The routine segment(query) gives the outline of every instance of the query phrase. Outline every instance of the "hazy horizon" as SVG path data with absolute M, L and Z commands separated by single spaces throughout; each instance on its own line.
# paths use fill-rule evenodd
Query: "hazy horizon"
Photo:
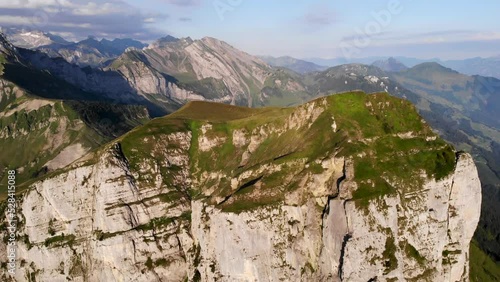
M 216 0 L 98 0 L 90 2 L 79 0 L 18 0 L 8 2 L 0 1 L 0 26 L 12 26 L 30 28 L 52 33 L 74 41 L 80 40 L 90 35 L 111 39 L 128 37 L 147 42 L 166 36 L 201 38 L 207 36 L 225 41 L 237 48 L 254 55 L 287 56 L 304 59 L 311 58 L 355 58 L 400 56 L 423 59 L 436 58 L 443 60 L 498 56 L 500 43 L 500 22 L 496 21 L 496 12 L 500 7 L 500 3 L 484 3 L 478 4 L 465 1 L 443 1 L 433 4 L 407 0 L 393 0 L 365 2 L 358 0 L 347 3 L 322 0 L 300 1 L 285 4 L 280 1 Z

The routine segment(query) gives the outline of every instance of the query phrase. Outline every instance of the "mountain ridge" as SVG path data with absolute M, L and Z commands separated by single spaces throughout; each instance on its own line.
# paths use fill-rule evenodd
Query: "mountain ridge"
M 87 66 L 98 67 L 102 67 L 109 61 L 114 59 L 130 48 L 142 49 L 148 45 L 128 38 L 108 40 L 104 39 L 98 40 L 93 37 L 88 37 L 88 38 L 75 43 L 62 44 L 56 43 L 37 47 L 36 50 L 39 50 L 54 58 L 61 57 L 70 63 L 74 63 L 83 67 Z
M 305 74 L 311 72 L 318 71 L 322 71 L 328 68 L 327 67 L 319 65 L 303 60 L 298 59 L 288 56 L 275 57 L 269 56 L 258 56 L 262 59 L 271 65 L 277 67 L 284 67 L 296 72 L 300 74 Z
M 390 72 L 398 72 L 403 71 L 408 69 L 408 67 L 401 62 L 396 59 L 392 57 L 391 57 L 386 60 L 381 60 L 375 61 L 375 62 L 371 64 L 385 71 Z
M 287 74 L 273 69 L 261 60 L 237 49 L 223 41 L 208 37 L 197 40 L 186 38 L 161 44 L 154 43 L 142 50 L 127 52 L 117 59 L 110 65 L 110 69 L 117 70 L 124 74 L 142 93 L 169 93 L 170 97 L 184 102 L 191 99 L 202 99 L 241 105 L 255 106 L 270 103 L 269 99 L 273 96 L 287 94 L 299 102 L 304 100 L 304 90 L 302 85 Z M 158 87 L 154 89 L 149 88 L 149 84 L 145 84 L 140 79 L 146 75 L 138 75 L 142 71 L 147 72 Z M 177 91 L 178 87 L 182 88 L 182 91 Z M 172 78 L 176 79 L 172 85 Z M 166 74 L 171 78 L 165 78 Z
M 28 272 L 15 274 L 16 281 L 27 281 L 31 272 L 39 280 L 64 278 L 93 280 L 102 277 L 113 280 L 139 275 L 151 281 L 217 280 L 228 281 L 243 279 L 303 281 L 342 279 L 362 281 L 372 279 L 375 272 L 380 279 L 465 279 L 468 275 L 468 247 L 479 216 L 480 186 L 471 156 L 461 153 L 456 156 L 453 148 L 434 135 L 409 102 L 382 93 L 369 95 L 356 92 L 323 97 L 294 108 L 272 108 L 250 109 L 245 113 L 231 105 L 212 105 L 222 109 L 213 113 L 208 102 L 192 102 L 175 115 L 155 119 L 108 144 L 66 169 L 52 174 L 37 182 L 20 199 L 20 214 L 18 256 L 26 261 Z M 398 171 L 385 169 L 398 161 Z M 422 201 L 423 205 L 412 205 L 410 201 Z M 114 261 L 115 271 L 106 265 Z M 73 186 L 65 185 L 67 181 L 80 184 Z M 367 261 L 367 268 L 358 267 Z M 416 150 L 425 144 L 426 150 Z M 199 114 L 209 114 L 208 119 Z

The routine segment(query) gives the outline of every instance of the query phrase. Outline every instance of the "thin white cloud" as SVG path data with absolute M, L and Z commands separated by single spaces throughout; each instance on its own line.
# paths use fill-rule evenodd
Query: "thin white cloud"
M 438 31 L 417 33 L 395 32 L 385 32 L 370 36 L 366 34 L 354 34 L 343 38 L 342 41 L 349 44 L 355 44 L 356 41 L 360 41 L 367 38 L 370 40 L 370 45 L 375 46 L 403 45 L 414 44 L 427 44 L 446 43 L 469 42 L 479 41 L 498 40 L 500 39 L 500 32 L 482 32 L 470 30 L 445 30 L 443 31 Z
M 178 6 L 184 7 L 197 6 L 201 4 L 202 4 L 202 0 L 158 0 L 161 2 Z
M 74 38 L 84 38 L 91 34 L 100 37 L 106 36 L 115 37 L 129 37 L 133 35 L 142 40 L 151 40 L 165 35 L 165 32 L 153 29 L 152 24 L 166 20 L 169 15 L 161 13 L 147 13 L 138 8 L 134 7 L 122 0 L 95 0 L 91 1 L 75 0 L 24 0 L 4 1 L 0 0 L 0 25 L 5 27 L 14 26 L 33 29 L 38 29 L 49 32 L 63 34 L 72 34 Z
M 476 33 L 470 38 L 473 40 L 499 40 L 500 38 L 500 32 L 478 32 L 480 33 Z
M 95 2 L 89 2 L 85 5 L 79 6 L 73 10 L 73 14 L 83 16 L 107 15 L 112 14 L 117 14 L 126 13 L 130 11 L 128 6 L 122 4 L 124 3 L 105 3 L 99 4 Z
M 3 23 L 8 23 L 18 25 L 27 25 L 32 24 L 32 20 L 31 22 L 30 19 L 26 18 L 27 17 L 17 16 L 1 15 L 0 18 L 0 24 Z
M 92 24 L 88 23 L 74 24 L 76 23 L 61 23 L 60 25 L 64 27 L 73 28 L 92 29 Z
M 335 11 L 331 9 L 330 5 L 324 4 L 320 4 L 318 5 L 314 5 L 310 7 L 308 11 L 305 12 L 302 19 L 307 25 L 319 26 L 323 26 L 330 25 L 337 22 L 337 17 Z
M 67 0 L 12 0 L 8 1 L 0 1 L 0 8 L 11 8 L 9 9 L 16 8 L 26 9 L 31 8 L 40 8 L 54 6 L 63 7 L 67 7 L 69 8 L 73 6 L 73 3 Z

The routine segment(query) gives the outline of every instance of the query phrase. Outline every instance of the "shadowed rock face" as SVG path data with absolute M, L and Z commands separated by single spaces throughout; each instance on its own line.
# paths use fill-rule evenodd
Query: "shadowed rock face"
M 283 67 L 291 70 L 300 74 L 304 74 L 317 71 L 324 71 L 329 67 L 319 65 L 306 61 L 287 56 L 282 57 L 278 57 L 262 56 L 260 58 L 269 64 L 276 67 Z
M 381 94 L 368 95 L 358 92 L 324 97 L 295 108 L 274 108 L 252 109 L 194 101 L 170 116 L 151 121 L 89 155 L 82 160 L 35 183 L 20 199 L 18 260 L 16 281 L 28 281 L 32 272 L 38 281 L 71 279 L 85 281 L 219 281 L 423 281 L 468 281 L 468 260 L 469 244 L 479 219 L 481 200 L 480 184 L 474 163 L 468 154 L 458 153 L 433 133 L 408 102 Z M 0 244 L 0 257 L 5 258 L 5 243 Z M 3 281 L 14 280 L 4 273 Z
M 0 153 L 0 184 L 0 198 L 5 199 L 7 188 L 7 168 L 14 168 L 18 169 L 16 179 L 18 184 L 29 181 L 46 173 L 64 167 L 83 156 L 93 149 L 112 140 L 137 126 L 146 122 L 150 118 L 145 107 L 126 105 L 110 104 L 95 102 L 64 101 L 48 99 L 39 97 L 6 79 L 0 78 L 0 145 L 3 149 Z

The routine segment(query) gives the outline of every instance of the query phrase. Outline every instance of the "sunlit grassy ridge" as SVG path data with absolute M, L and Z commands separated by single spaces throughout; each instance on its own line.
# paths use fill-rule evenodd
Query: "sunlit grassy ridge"
M 423 182 L 422 173 L 430 177 L 439 179 L 448 175 L 455 168 L 455 150 L 436 136 L 420 117 L 413 106 L 407 101 L 392 97 L 385 93 L 367 95 L 360 92 L 333 95 L 313 101 L 315 107 L 324 107 L 320 115 L 314 120 L 300 128 L 285 129 L 287 122 L 302 106 L 295 108 L 269 108 L 253 109 L 203 102 L 191 102 L 177 112 L 164 118 L 156 119 L 126 135 L 120 140 L 124 154 L 133 169 L 139 170 L 144 160 L 153 159 L 158 163 L 165 163 L 165 156 L 153 151 L 162 136 L 178 132 L 190 133 L 192 137 L 189 152 L 191 178 L 195 180 L 189 191 L 191 197 L 204 197 L 204 191 L 213 190 L 212 197 L 232 197 L 231 205 L 222 206 L 231 212 L 282 201 L 285 194 L 299 187 L 299 181 L 309 175 L 321 173 L 323 168 L 315 162 L 333 155 L 350 158 L 354 160 L 355 179 L 359 187 L 353 196 L 361 206 L 377 197 L 397 192 L 406 193 L 420 188 Z M 258 146 L 251 153 L 245 162 L 242 156 L 249 146 L 235 146 L 233 138 L 236 131 L 244 133 L 246 138 L 266 132 Z M 245 172 L 249 175 L 246 182 L 237 192 L 231 186 L 231 179 L 240 176 Z M 200 150 L 200 139 L 201 135 L 215 141 L 215 145 L 208 151 Z M 255 169 L 263 166 L 278 168 L 256 173 Z M 206 178 L 207 173 L 217 173 L 222 176 L 217 179 Z M 211 128 L 203 133 L 203 127 L 209 124 Z M 337 127 L 336 132 L 332 127 L 334 120 Z
M 167 119 L 184 119 L 215 122 L 224 122 L 251 117 L 257 115 L 269 113 L 271 117 L 275 111 L 280 110 L 276 108 L 251 108 L 235 106 L 224 104 L 215 103 L 199 101 L 193 101 L 188 103 L 178 111 L 168 116 Z

